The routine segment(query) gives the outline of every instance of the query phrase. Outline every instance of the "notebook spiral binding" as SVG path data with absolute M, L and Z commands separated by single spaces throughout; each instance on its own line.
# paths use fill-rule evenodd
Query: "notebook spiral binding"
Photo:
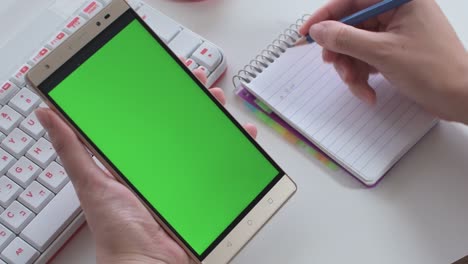
M 292 24 L 258 55 L 253 59 L 241 70 L 233 77 L 232 81 L 235 88 L 237 92 L 242 82 L 249 83 L 279 58 L 281 54 L 285 53 L 287 49 L 291 47 L 302 37 L 298 30 L 307 20 L 310 16 L 309 14 L 304 15 L 293 24 Z

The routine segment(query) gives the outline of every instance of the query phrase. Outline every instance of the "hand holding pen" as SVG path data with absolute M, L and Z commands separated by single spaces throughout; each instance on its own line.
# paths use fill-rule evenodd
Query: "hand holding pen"
M 440 8 L 434 0 L 415 0 L 377 16 L 364 21 L 355 27 L 335 21 L 347 16 L 381 1 L 375 0 L 332 0 L 313 15 L 300 30 L 301 35 L 308 35 L 324 48 L 323 57 L 325 62 L 332 63 L 343 80 L 355 95 L 370 104 L 375 104 L 377 99 L 375 92 L 368 82 L 370 74 L 380 72 L 395 86 L 399 88 L 399 92 L 441 118 L 468 123 L 467 108 L 468 94 L 468 56 L 464 47 Z

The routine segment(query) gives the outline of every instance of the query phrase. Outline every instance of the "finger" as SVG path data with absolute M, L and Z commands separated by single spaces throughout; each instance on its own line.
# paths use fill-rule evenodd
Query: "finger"
M 381 60 L 384 54 L 388 54 L 392 51 L 387 50 L 393 46 L 387 44 L 391 43 L 390 33 L 378 32 L 373 32 L 360 29 L 334 21 L 326 21 L 313 25 L 310 29 L 309 33 L 314 40 L 320 45 L 326 49 L 334 52 L 344 54 L 361 60 L 373 65 L 383 63 Z
M 338 21 L 353 13 L 366 8 L 382 0 L 362 0 L 358 1 L 354 0 L 330 0 L 326 5 L 322 7 L 312 14 L 310 18 L 303 24 L 299 30 L 301 35 L 305 35 L 309 33 L 308 31 L 312 25 L 327 20 L 334 20 Z M 377 21 L 383 23 L 388 23 L 389 19 L 393 16 L 396 10 L 392 10 L 377 17 L 377 19 L 370 19 L 370 21 Z M 367 25 L 375 24 L 375 22 L 365 22 L 366 26 Z
M 359 28 L 370 31 L 378 31 L 379 28 L 381 23 L 380 22 L 377 18 L 372 18 L 368 20 L 367 20 L 359 25 L 360 26 L 356 26 Z
M 51 110 L 41 108 L 36 111 L 37 118 L 49 134 L 54 148 L 60 157 L 67 172 L 77 191 L 78 195 L 84 190 L 91 192 L 93 188 L 99 186 L 109 179 L 95 163 L 92 159 L 90 155 L 72 129 Z
M 327 49 L 323 49 L 322 55 L 324 63 L 334 63 L 337 59 L 339 55 L 339 54 L 336 53 L 328 50 Z
M 371 87 L 369 83 L 369 79 L 371 72 L 371 67 L 367 64 L 361 61 L 353 60 L 354 64 L 354 69 L 357 71 L 356 78 L 353 82 L 351 82 L 350 86 L 355 86 L 349 89 L 354 90 L 360 90 L 363 94 L 364 100 L 367 104 L 371 105 L 375 105 L 377 100 L 377 96 L 375 90 Z
M 205 85 L 207 81 L 207 79 L 206 75 L 202 70 L 196 69 L 193 71 L 192 71 L 197 78 Z M 177 57 L 185 64 L 183 65 L 189 66 L 186 64 L 187 60 L 182 56 Z
M 369 105 L 373 106 L 376 104 L 377 100 L 376 96 L 375 91 L 369 84 L 367 81 L 361 79 L 353 83 L 348 85 L 350 90 L 353 94 L 355 96 Z
M 227 104 L 226 103 L 226 100 L 224 92 L 221 88 L 211 88 L 209 90 L 218 101 L 223 105 Z
M 344 14 L 349 11 L 353 4 L 353 0 L 332 0 L 324 6 L 320 8 L 315 12 L 311 16 L 301 27 L 299 30 L 299 33 L 304 36 L 308 34 L 310 27 L 314 24 L 327 20 L 338 20 L 344 17 Z
M 334 65 L 340 77 L 348 86 L 351 92 L 358 98 L 370 105 L 374 105 L 376 101 L 376 96 L 375 92 L 372 88 L 368 83 L 369 71 L 368 67 L 365 64 L 344 56 L 341 56 L 335 63 Z
M 207 82 L 207 78 L 206 74 L 202 70 L 196 69 L 193 72 L 193 73 L 200 81 L 201 82 L 205 85 Z M 177 57 L 185 64 L 187 60 L 182 56 Z
M 366 72 L 370 74 L 374 74 L 379 72 L 375 67 L 368 64 L 359 60 L 353 58 L 346 55 L 336 53 L 328 51 L 328 52 L 333 55 L 326 54 L 328 55 L 323 55 L 328 57 L 326 58 L 331 60 L 330 61 L 326 63 L 330 63 L 335 64 L 335 62 L 339 61 L 342 57 L 348 58 L 352 60 L 353 61 L 359 62 L 357 67 L 365 69 Z
M 244 127 L 249 134 L 254 138 L 256 138 L 258 133 L 256 126 L 252 125 L 254 124 L 247 123 Z
M 196 77 L 204 84 L 208 83 L 207 82 L 207 78 L 206 73 L 201 70 L 197 69 L 196 68 L 193 72 Z

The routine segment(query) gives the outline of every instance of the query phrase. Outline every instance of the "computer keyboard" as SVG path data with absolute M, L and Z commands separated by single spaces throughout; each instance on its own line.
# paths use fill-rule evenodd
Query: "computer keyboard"
M 40 124 L 34 112 L 39 107 L 47 107 L 35 93 L 26 85 L 25 76 L 30 69 L 107 5 L 111 0 L 85 1 L 74 15 L 63 23 L 63 27 L 42 42 L 35 53 L 12 74 L 10 79 L 0 84 L 0 176 L 0 209 L 0 263 L 46 263 L 85 221 L 77 196 L 59 158 L 53 148 L 48 135 Z M 187 59 L 186 64 L 191 70 L 199 68 L 209 76 L 207 86 L 211 86 L 222 74 L 226 68 L 226 61 L 221 49 L 144 3 L 139 1 L 130 1 L 132 6 L 147 23 L 176 54 Z M 96 164 L 102 167 L 95 157 Z

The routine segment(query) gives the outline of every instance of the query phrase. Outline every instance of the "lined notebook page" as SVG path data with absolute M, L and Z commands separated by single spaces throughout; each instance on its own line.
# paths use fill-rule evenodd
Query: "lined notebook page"
M 436 120 L 410 101 L 398 95 L 392 85 L 380 75 L 372 76 L 369 82 L 377 91 L 377 105 L 370 106 L 355 98 L 340 79 L 332 65 L 324 64 L 321 55 L 322 50 L 316 43 L 290 49 L 245 87 L 270 107 L 281 117 L 348 170 L 368 184 L 372 184 L 376 182 L 420 139 L 434 126 Z

